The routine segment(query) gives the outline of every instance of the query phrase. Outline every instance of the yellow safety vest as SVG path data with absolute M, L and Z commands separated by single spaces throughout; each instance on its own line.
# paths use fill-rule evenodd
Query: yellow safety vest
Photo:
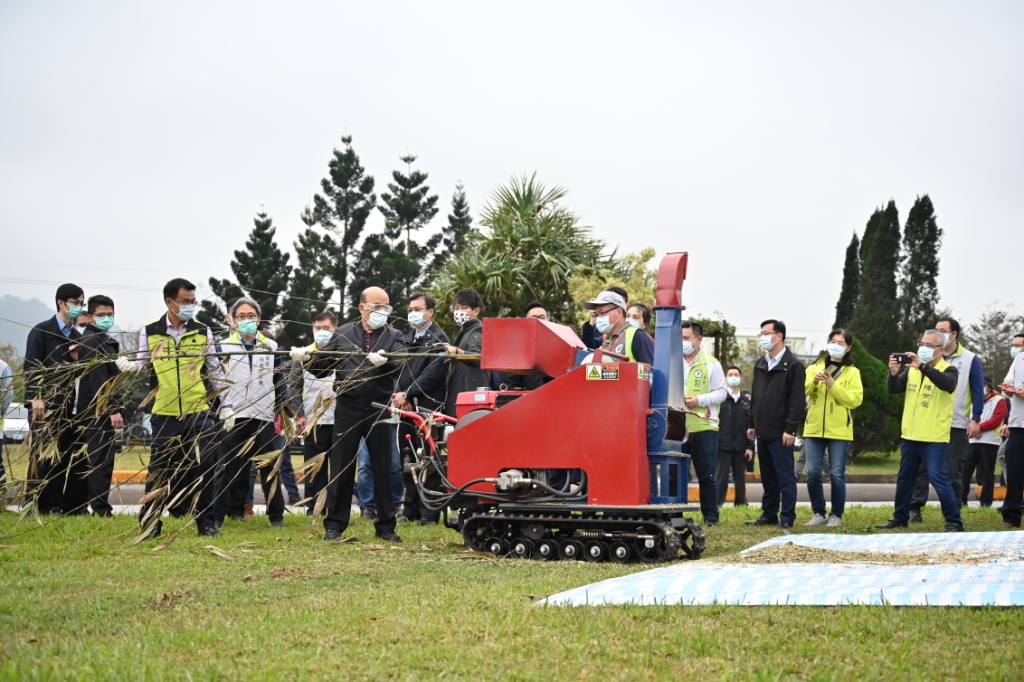
M 176 344 L 174 338 L 167 333 L 165 318 L 146 326 L 147 342 L 157 384 L 157 393 L 154 401 L 153 414 L 165 416 L 178 416 L 195 414 L 209 409 L 207 388 L 204 382 L 203 371 L 205 363 L 204 353 L 208 344 L 207 327 L 192 321 L 187 322 L 187 330 Z M 180 357 L 185 355 L 197 357 Z
M 635 333 L 640 329 L 628 325 L 625 330 L 618 335 L 615 339 L 609 338 L 605 343 L 603 348 L 612 352 L 626 355 L 629 362 L 637 362 L 632 350 L 632 344 Z M 622 339 L 623 343 L 615 343 L 618 339 Z
M 902 425 L 902 439 L 921 442 L 948 443 L 950 439 L 950 431 L 956 394 L 940 390 L 919 369 L 911 367 L 908 371 L 907 384 Z M 934 367 L 938 371 L 944 371 L 951 364 L 941 359 Z
M 686 385 L 685 392 L 686 396 L 698 396 L 710 392 L 711 369 L 717 361 L 714 357 L 709 355 L 701 348 L 691 364 L 686 377 Z M 687 431 L 691 432 L 699 432 L 711 430 L 715 431 L 719 430 L 718 422 L 692 414 L 686 414 Z M 714 409 L 697 407 L 694 411 L 708 410 L 709 416 L 718 417 Z

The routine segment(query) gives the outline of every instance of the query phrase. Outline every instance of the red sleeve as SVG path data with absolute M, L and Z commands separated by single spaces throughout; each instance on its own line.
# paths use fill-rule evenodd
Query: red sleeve
M 991 418 L 982 422 L 979 427 L 982 432 L 995 430 L 1005 419 L 1007 414 L 1006 402 L 1000 399 L 995 408 Z

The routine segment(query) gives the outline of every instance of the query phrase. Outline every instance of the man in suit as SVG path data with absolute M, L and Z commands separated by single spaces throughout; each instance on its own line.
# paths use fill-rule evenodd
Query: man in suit
M 25 361 L 25 400 L 30 405 L 31 443 L 28 478 L 39 490 L 36 502 L 38 512 L 45 514 L 62 512 L 64 485 L 73 457 L 81 447 L 83 434 L 72 426 L 71 416 L 75 376 L 67 364 L 77 360 L 77 341 L 80 335 L 75 326 L 75 320 L 83 314 L 85 300 L 83 289 L 71 282 L 59 286 L 55 295 L 56 315 L 32 327 L 27 339 Z
M 365 439 L 373 473 L 376 536 L 388 542 L 402 542 L 395 532 L 396 524 L 391 484 L 393 425 L 384 421 L 387 416 L 381 408 L 374 407 L 374 403 L 387 404 L 393 396 L 401 362 L 387 357 L 388 353 L 405 351 L 403 334 L 387 324 L 392 311 L 387 293 L 379 287 L 370 287 L 361 292 L 358 306 L 360 318 L 337 328 L 330 340 L 321 348 L 298 347 L 292 349 L 291 356 L 294 361 L 307 363 L 306 368 L 315 376 L 323 378 L 334 376 L 335 408 L 334 439 L 340 442 L 331 450 L 324 541 L 337 541 L 349 525 L 357 455 L 361 438 Z M 339 355 L 320 355 L 321 351 Z

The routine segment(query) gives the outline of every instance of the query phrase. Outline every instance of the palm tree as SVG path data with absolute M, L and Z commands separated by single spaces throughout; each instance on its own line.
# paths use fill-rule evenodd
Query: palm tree
M 485 316 L 522 316 L 527 304 L 534 300 L 541 301 L 555 321 L 572 324 L 573 306 L 568 289 L 570 277 L 581 269 L 609 269 L 614 261 L 614 252 L 605 255 L 606 244 L 592 235 L 591 228 L 580 225 L 578 217 L 559 203 L 568 193 L 563 187 L 547 188 L 533 176 L 513 177 L 507 185 L 494 191 L 480 217 L 481 231 L 472 235 L 469 245 L 454 256 L 437 278 L 433 293 L 440 302 L 439 313 L 447 315 L 455 294 L 459 289 L 470 287 L 477 289 L 485 300 Z

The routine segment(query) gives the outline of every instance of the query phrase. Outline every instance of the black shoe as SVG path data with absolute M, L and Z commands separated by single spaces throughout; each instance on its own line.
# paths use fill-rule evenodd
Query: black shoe
M 277 528 L 281 528 L 285 527 L 285 524 L 283 520 L 273 520 L 269 522 L 271 526 Z
M 875 529 L 885 529 L 906 528 L 908 525 L 908 523 L 899 521 L 891 517 L 887 522 L 883 524 L 879 524 L 875 525 Z
M 428 519 L 422 518 L 417 521 L 417 525 L 424 526 L 430 525 L 434 525 L 438 522 Z
M 149 531 L 150 532 L 141 539 L 146 540 L 150 540 L 159 538 L 162 532 L 161 524 L 158 523 L 154 528 Z
M 401 543 L 402 539 L 398 535 L 394 533 L 377 533 L 376 537 L 386 542 L 397 543 Z
M 325 531 L 323 539 L 325 541 L 336 541 L 340 539 L 342 534 L 341 530 L 333 529 L 329 529 Z
M 947 522 L 942 532 L 948 533 L 951 532 L 964 532 L 964 528 L 962 524 L 955 523 L 951 523 Z
M 921 511 L 919 510 L 916 511 L 912 510 L 909 516 L 909 523 L 923 523 L 923 517 Z
M 746 521 L 746 525 L 760 526 L 764 526 L 769 525 L 773 526 L 778 524 L 778 519 L 773 517 L 762 514 L 761 516 L 754 520 L 750 520 Z
M 212 526 L 206 527 L 199 527 L 198 532 L 199 536 L 208 536 L 212 537 L 221 535 L 221 533 L 216 527 Z
M 776 524 L 775 523 L 775 527 L 781 529 L 786 529 L 794 527 L 792 522 L 780 522 Z
M 224 523 L 224 518 L 219 518 L 221 519 L 216 519 L 214 523 L 214 527 L 218 529 L 222 528 Z
M 97 511 L 93 511 L 92 516 L 96 517 L 105 518 L 109 518 L 113 516 L 112 510 L 101 510 Z
M 361 510 L 361 518 L 372 521 L 377 519 L 377 515 L 376 510 L 372 508 L 366 507 Z
M 718 522 L 716 521 L 707 521 L 703 524 L 705 528 L 716 527 L 718 526 Z
M 247 522 L 247 520 L 244 515 L 231 515 L 227 518 L 229 518 L 234 521 L 239 522 Z

